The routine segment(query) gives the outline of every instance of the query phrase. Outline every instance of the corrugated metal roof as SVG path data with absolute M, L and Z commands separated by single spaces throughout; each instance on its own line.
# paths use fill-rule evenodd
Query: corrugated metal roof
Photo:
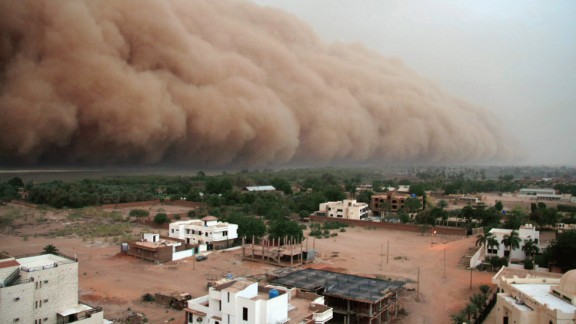
M 274 186 L 268 185 L 264 186 L 251 186 L 245 187 L 245 190 L 250 191 L 274 191 L 276 190 Z

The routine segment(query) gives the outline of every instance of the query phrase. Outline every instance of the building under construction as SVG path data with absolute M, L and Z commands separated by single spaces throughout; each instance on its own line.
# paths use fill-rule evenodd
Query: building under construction
M 296 241 L 288 239 L 278 239 L 268 240 L 264 239 L 258 244 L 246 244 L 243 238 L 242 247 L 242 258 L 245 260 L 260 262 L 281 266 L 291 266 L 300 265 L 314 260 L 316 254 L 314 249 L 308 249 L 307 240 L 305 246 L 303 242 L 297 243 Z
M 335 320 L 340 323 L 367 323 L 371 324 L 384 323 L 397 316 L 399 294 L 404 287 L 405 283 L 400 281 L 388 281 L 314 269 L 304 269 L 273 280 L 273 283 L 291 288 L 295 287 L 324 296 L 326 305 L 333 308 Z

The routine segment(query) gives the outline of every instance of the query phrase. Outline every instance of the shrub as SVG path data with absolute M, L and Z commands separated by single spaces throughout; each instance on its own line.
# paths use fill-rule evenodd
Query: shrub
M 144 293 L 146 294 L 142 295 L 142 301 L 147 302 L 151 302 L 155 301 L 155 297 L 152 294 L 148 293 Z
M 134 209 L 129 212 L 129 216 L 134 217 L 140 218 L 144 217 L 148 217 L 149 215 L 149 211 L 144 210 L 140 209 Z
M 524 263 L 524 269 L 530 270 L 534 269 L 534 262 L 531 260 L 526 259 L 523 263 Z
M 346 229 L 345 228 L 341 228 L 340 231 L 341 232 L 346 232 Z
M 167 222 L 169 222 L 168 216 L 164 213 L 157 213 L 155 217 L 154 218 L 154 222 L 157 224 L 163 224 Z

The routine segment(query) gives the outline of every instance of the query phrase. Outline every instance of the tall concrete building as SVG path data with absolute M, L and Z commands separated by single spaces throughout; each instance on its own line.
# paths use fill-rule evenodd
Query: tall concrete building
M 100 324 L 108 322 L 103 318 L 103 311 L 99 308 L 95 308 L 79 303 L 78 298 L 78 261 L 55 255 L 47 254 L 17 259 L 0 254 L 0 323 L 23 323 L 46 324 L 59 323 Z

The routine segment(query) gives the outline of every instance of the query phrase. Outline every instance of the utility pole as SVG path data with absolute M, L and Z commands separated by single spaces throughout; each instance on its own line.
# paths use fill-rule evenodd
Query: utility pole
M 446 248 L 444 248 L 444 258 L 443 262 L 444 260 L 443 264 L 444 262 L 443 274 L 443 278 L 446 278 Z
M 470 268 L 470 290 L 472 290 L 472 270 L 474 269 Z
M 380 261 L 380 270 L 382 270 L 383 264 L 383 242 L 381 245 Z
M 419 302 L 419 294 L 420 278 L 420 267 L 418 267 L 417 278 L 417 290 L 416 301 Z
M 387 265 L 389 262 L 389 239 L 387 242 L 387 255 L 386 253 L 387 257 Z

